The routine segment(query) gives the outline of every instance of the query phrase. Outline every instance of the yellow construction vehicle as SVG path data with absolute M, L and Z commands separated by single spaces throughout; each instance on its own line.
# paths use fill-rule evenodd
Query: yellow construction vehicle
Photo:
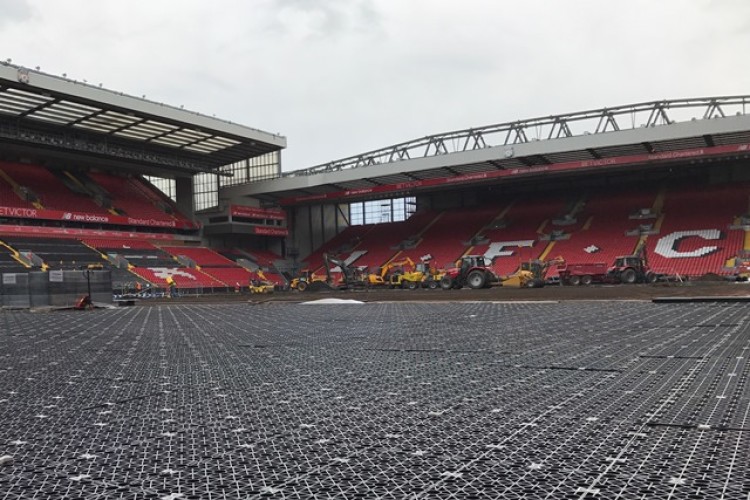
M 544 286 L 546 270 L 551 266 L 565 262 L 561 257 L 557 258 L 547 261 L 537 259 L 521 262 L 518 269 L 512 274 L 498 276 L 500 285 L 504 287 L 531 288 L 540 288 Z
M 291 280 L 290 285 L 290 289 L 302 292 L 307 291 L 332 290 L 333 288 L 326 278 L 320 277 L 306 269 L 301 272 L 299 276 Z
M 431 265 L 432 261 L 432 256 L 428 253 L 427 255 L 420 257 L 421 262 L 417 264 L 416 270 L 422 272 L 422 278 L 421 285 L 426 288 L 432 289 L 436 289 L 440 287 L 440 281 L 445 274 L 445 270 L 434 267 Z
M 275 289 L 275 285 L 267 279 L 265 275 L 261 269 L 256 272 L 258 279 L 253 278 L 250 281 L 249 289 L 251 293 L 256 294 L 264 294 L 273 293 Z
M 425 276 L 423 271 L 418 270 L 414 262 L 408 257 L 401 260 L 388 262 L 381 271 L 381 275 L 390 288 L 402 288 L 415 289 L 420 287 Z

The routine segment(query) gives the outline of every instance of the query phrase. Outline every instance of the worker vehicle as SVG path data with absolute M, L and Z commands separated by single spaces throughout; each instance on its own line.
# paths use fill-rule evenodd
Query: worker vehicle
M 312 273 L 308 270 L 304 270 L 298 277 L 291 279 L 289 287 L 292 290 L 296 290 L 301 292 L 308 291 L 333 290 L 334 288 L 326 279 L 318 276 L 314 273 Z
M 553 265 L 559 265 L 565 262 L 560 256 L 556 258 L 548 261 L 538 259 L 534 259 L 520 263 L 519 268 L 512 274 L 499 276 L 500 285 L 504 287 L 533 288 L 542 288 L 545 284 L 545 277 L 547 269 Z
M 746 257 L 740 257 L 736 257 L 734 262 L 733 277 L 734 280 L 740 282 L 747 282 L 750 277 L 750 258 Z
M 616 257 L 611 267 L 601 262 L 597 263 L 563 264 L 558 267 L 561 285 L 582 285 L 588 286 L 594 283 L 621 283 L 625 284 L 644 283 L 652 283 L 658 280 L 660 276 L 651 269 L 644 252 L 638 254 Z
M 455 289 L 459 289 L 465 286 L 474 289 L 488 288 L 499 281 L 497 277 L 486 263 L 483 255 L 466 255 L 461 258 L 458 266 L 446 270 L 444 275 L 440 281 L 441 288 L 445 290 Z
M 382 273 L 384 268 L 374 268 L 375 272 L 371 272 L 366 268 L 361 270 L 363 274 L 363 277 L 366 282 L 366 285 L 370 287 L 378 287 L 385 286 L 386 282 Z
M 264 294 L 273 293 L 275 289 L 275 285 L 269 280 L 261 270 L 258 270 L 256 274 L 257 274 L 257 278 L 253 278 L 250 280 L 249 289 L 251 293 L 256 294 Z
M 389 262 L 385 267 L 388 269 L 387 274 L 387 281 L 390 288 L 407 288 L 413 290 L 420 287 L 424 278 L 424 274 L 423 270 L 418 269 L 414 262 L 408 257 L 402 260 Z
M 324 261 L 325 277 L 318 276 L 313 272 L 308 269 L 303 270 L 299 276 L 292 279 L 289 286 L 290 289 L 302 292 L 309 291 L 314 291 L 335 290 L 334 280 L 330 270 L 331 263 L 327 254 L 323 255 Z
M 614 281 L 627 284 L 640 283 L 651 283 L 655 282 L 659 279 L 659 275 L 652 271 L 644 254 L 638 255 L 621 256 L 616 258 L 613 264 L 607 271 L 609 278 Z
M 420 257 L 420 262 L 416 264 L 416 271 L 422 272 L 421 286 L 425 288 L 436 289 L 440 287 L 440 281 L 445 274 L 445 270 L 439 269 L 435 266 L 432 265 L 433 258 L 430 253 Z

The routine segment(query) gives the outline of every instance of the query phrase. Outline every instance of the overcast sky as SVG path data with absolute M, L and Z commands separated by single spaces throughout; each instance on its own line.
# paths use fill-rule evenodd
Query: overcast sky
M 750 0 L 453 0 L 133 0 L 110 2 L 99 0 L 0 0 L 0 59 L 89 82 L 112 89 L 212 115 L 288 137 L 288 148 L 283 154 L 283 170 L 303 168 L 431 134 L 520 119 L 658 99 L 750 94 Z

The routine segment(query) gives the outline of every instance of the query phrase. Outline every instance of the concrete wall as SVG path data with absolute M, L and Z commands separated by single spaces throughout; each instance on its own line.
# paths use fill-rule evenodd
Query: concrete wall
M 294 248 L 298 251 L 299 259 L 302 259 L 348 227 L 348 205 L 326 204 L 328 205 L 316 205 L 293 207 L 288 209 L 290 236 L 289 246 Z

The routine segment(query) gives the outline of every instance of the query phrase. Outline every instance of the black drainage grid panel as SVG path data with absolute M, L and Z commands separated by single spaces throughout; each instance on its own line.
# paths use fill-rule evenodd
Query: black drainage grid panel
M 171 306 L 41 314 L 10 311 L 0 313 L 0 458 L 0 492 L 0 500 L 54 498 L 113 499 L 396 498 L 400 499 L 549 498 L 673 498 L 748 499 L 750 494 L 750 332 L 750 311 L 740 304 L 664 304 L 614 302 L 563 304 L 427 304 Z

